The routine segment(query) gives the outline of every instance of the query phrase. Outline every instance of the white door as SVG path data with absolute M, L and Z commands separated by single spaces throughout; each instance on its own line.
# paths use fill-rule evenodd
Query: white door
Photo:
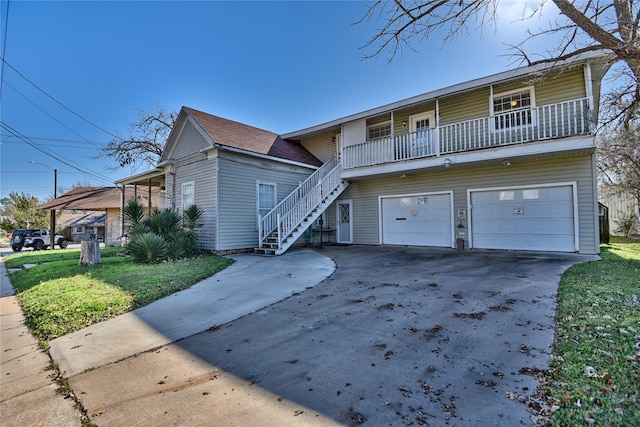
M 432 139 L 431 136 L 431 130 L 434 126 L 434 113 L 432 112 L 422 114 L 413 116 L 410 117 L 411 127 L 411 131 L 414 135 L 414 141 L 412 155 L 415 157 L 431 155 L 434 151 L 431 146 Z
M 348 200 L 348 201 L 337 201 L 336 212 L 337 217 L 336 220 L 337 227 L 336 234 L 336 243 L 353 243 L 352 234 L 352 201 Z
M 548 186 L 479 191 L 470 191 L 471 213 L 471 244 L 474 248 L 554 251 L 573 252 L 577 250 L 575 239 L 576 234 L 573 189 L 573 185 L 560 185 L 556 186 Z
M 412 195 L 397 197 L 381 197 L 381 230 L 382 244 L 448 247 L 453 247 L 452 206 L 451 193 Z

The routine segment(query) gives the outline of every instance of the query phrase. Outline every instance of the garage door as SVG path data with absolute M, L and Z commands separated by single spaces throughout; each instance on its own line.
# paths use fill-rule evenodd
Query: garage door
M 521 188 L 485 191 L 471 191 L 471 217 L 472 247 L 477 248 L 554 251 L 572 252 L 576 251 L 575 236 L 573 185 L 560 185 L 535 188 Z
M 381 197 L 382 239 L 382 244 L 453 247 L 452 230 L 452 210 L 450 193 L 442 193 L 438 194 L 428 194 L 397 197 Z

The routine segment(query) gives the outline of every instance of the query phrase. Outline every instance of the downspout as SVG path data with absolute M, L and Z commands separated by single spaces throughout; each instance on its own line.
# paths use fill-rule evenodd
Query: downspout
M 440 124 L 439 103 L 439 98 L 436 98 L 435 103 L 435 119 L 436 123 L 435 124 L 436 128 L 435 135 L 435 139 L 434 137 L 436 148 L 436 156 L 440 156 L 440 152 L 441 152 L 439 140 L 440 128 Z
M 119 223 L 120 233 L 120 241 L 122 245 L 122 238 L 124 235 L 124 217 L 125 195 L 125 191 L 126 187 L 123 183 L 121 190 L 121 206 L 119 218 L 120 225 Z
M 152 205 L 152 199 L 151 201 L 152 192 L 151 188 L 152 182 L 151 178 L 148 178 L 148 210 L 149 214 L 151 213 Z

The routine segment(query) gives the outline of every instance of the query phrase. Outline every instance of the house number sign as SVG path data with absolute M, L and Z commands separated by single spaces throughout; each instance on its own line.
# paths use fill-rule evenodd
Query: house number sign
M 513 214 L 516 215 L 524 215 L 524 206 L 515 206 L 513 209 Z

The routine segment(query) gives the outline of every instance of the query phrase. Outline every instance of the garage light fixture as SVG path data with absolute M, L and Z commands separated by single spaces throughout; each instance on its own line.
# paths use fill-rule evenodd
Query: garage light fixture
M 451 160 L 449 158 L 445 158 L 444 162 L 444 166 L 447 168 L 450 167 L 451 163 Z
M 507 167 L 509 167 L 511 164 L 509 160 L 505 160 L 502 162 L 502 166 Z

